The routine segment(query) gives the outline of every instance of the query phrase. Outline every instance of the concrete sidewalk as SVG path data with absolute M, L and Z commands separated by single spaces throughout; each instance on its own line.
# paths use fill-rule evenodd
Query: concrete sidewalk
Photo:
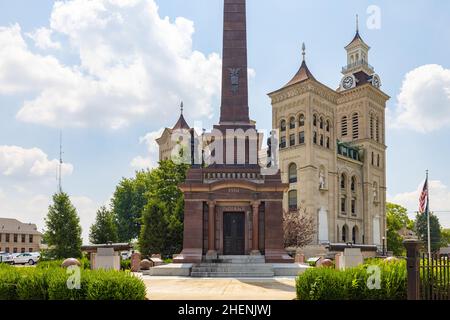
M 147 298 L 151 300 L 292 300 L 296 298 L 295 289 L 295 277 L 271 278 L 245 278 L 241 279 L 219 278 L 192 278 L 170 277 L 159 277 L 141 276 L 147 287 L 148 293 Z

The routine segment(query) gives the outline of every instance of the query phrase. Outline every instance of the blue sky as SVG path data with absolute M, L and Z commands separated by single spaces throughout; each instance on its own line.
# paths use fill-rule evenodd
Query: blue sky
M 73 197 L 80 214 L 85 237 L 99 205 L 107 204 L 120 177 L 131 176 L 136 168 L 155 162 L 156 150 L 153 139 L 161 128 L 173 125 L 177 118 L 179 101 L 184 99 L 187 122 L 202 121 L 206 129 L 218 121 L 223 1 L 187 0 L 125 0 L 67 1 L 56 5 L 54 1 L 0 0 L 0 215 L 35 222 L 42 228 L 50 196 L 56 189 L 56 172 L 59 144 L 59 129 L 63 130 L 65 161 L 63 187 Z M 248 0 L 248 27 L 249 67 L 255 71 L 250 80 L 250 111 L 259 128 L 268 129 L 271 125 L 271 108 L 267 93 L 280 88 L 296 73 L 301 60 L 301 43 L 306 42 L 308 66 L 318 80 L 335 89 L 341 80 L 340 69 L 346 64 L 345 45 L 354 37 L 355 15 L 359 13 L 361 34 L 371 48 L 369 61 L 381 77 L 384 91 L 392 97 L 388 104 L 387 122 L 388 168 L 387 173 L 389 198 L 416 211 L 419 185 L 423 181 L 426 168 L 430 170 L 432 183 L 431 200 L 435 210 L 450 211 L 450 142 L 450 27 L 450 3 L 442 1 L 349 1 Z M 381 14 L 381 28 L 373 30 L 366 27 L 367 10 L 370 5 L 378 6 Z M 450 212 L 440 214 L 441 222 L 450 228 Z

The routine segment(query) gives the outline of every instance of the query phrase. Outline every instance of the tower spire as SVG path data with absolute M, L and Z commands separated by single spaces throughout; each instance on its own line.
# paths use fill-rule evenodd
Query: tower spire
M 303 61 L 306 61 L 305 57 L 306 55 L 306 47 L 304 41 L 302 44 L 302 51 Z
M 183 101 L 181 101 L 180 110 L 181 111 L 181 115 L 183 115 L 184 107 Z
M 356 33 L 359 33 L 359 16 L 360 15 L 356 14 Z

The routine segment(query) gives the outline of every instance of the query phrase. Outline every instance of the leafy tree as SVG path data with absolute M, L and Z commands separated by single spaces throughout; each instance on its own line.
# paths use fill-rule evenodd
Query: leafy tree
M 441 247 L 445 247 L 450 246 L 450 229 L 442 229 L 441 232 Z
M 90 231 L 90 239 L 91 243 L 96 244 L 104 244 L 110 242 L 117 242 L 118 240 L 117 226 L 116 225 L 113 213 L 109 211 L 104 206 L 98 209 L 95 223 L 91 226 Z
M 117 187 L 112 200 L 112 210 L 115 216 L 118 230 L 118 240 L 122 242 L 128 242 L 138 238 L 141 226 L 142 211 L 148 201 L 148 193 L 150 190 L 152 181 L 151 177 L 152 173 L 148 171 L 137 171 L 135 178 L 131 179 L 123 178 Z
M 392 251 L 396 255 L 403 255 L 405 251 L 403 244 L 404 239 L 400 231 L 407 230 L 413 230 L 413 221 L 410 220 L 407 214 L 407 209 L 399 205 L 388 203 L 386 205 L 387 231 L 387 245 L 388 251 Z
M 439 220 L 437 216 L 430 212 L 430 226 L 431 248 L 432 252 L 435 252 L 439 250 L 441 246 L 441 228 Z M 428 243 L 428 239 L 427 216 L 426 214 L 417 214 L 416 218 L 415 225 L 416 232 L 421 240 L 426 244 Z
M 160 253 L 165 256 L 169 256 L 180 251 L 182 246 L 184 203 L 184 197 L 178 185 L 185 181 L 188 166 L 184 164 L 177 164 L 170 160 L 160 162 L 160 166 L 152 171 L 150 175 L 150 189 L 147 195 L 149 200 L 148 204 L 145 208 L 142 223 L 143 225 L 139 241 L 142 253 L 147 254 Z M 158 229 L 157 236 L 163 239 L 155 239 L 155 235 L 148 235 L 156 229 Z M 160 252 L 151 252 L 157 248 Z M 159 222 L 155 217 L 160 217 Z
M 285 211 L 283 214 L 283 218 L 284 240 L 285 247 L 291 247 L 300 248 L 305 246 L 309 244 L 313 241 L 316 231 L 315 227 L 314 218 L 303 210 L 299 210 L 297 211 Z
M 53 198 L 53 205 L 49 206 L 48 214 L 45 220 L 46 226 L 46 231 L 44 234 L 44 238 L 49 247 L 48 253 L 50 257 L 61 259 L 72 257 L 73 258 L 79 258 L 82 256 L 81 249 L 82 242 L 81 235 L 82 230 L 80 225 L 80 221 L 75 208 L 72 204 L 69 197 L 66 193 L 61 192 L 54 195 Z

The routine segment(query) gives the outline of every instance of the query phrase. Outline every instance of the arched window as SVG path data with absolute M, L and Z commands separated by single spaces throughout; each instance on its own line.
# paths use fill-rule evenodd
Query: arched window
M 351 190 L 352 192 L 356 192 L 356 178 L 354 175 L 351 179 Z
M 317 132 L 314 132 L 313 135 L 313 143 L 316 144 L 317 144 Z
M 280 128 L 282 132 L 286 131 L 286 121 L 284 120 L 282 120 L 280 124 Z
M 344 225 L 342 228 L 342 241 L 343 243 L 347 243 L 348 237 L 348 229 L 347 225 Z
M 324 136 L 322 135 L 320 135 L 320 146 L 324 146 Z
M 317 126 L 317 115 L 313 115 L 313 126 Z
M 329 132 L 330 132 L 331 126 L 330 122 L 328 119 L 326 122 L 326 131 Z
M 295 129 L 296 125 L 296 122 L 294 117 L 293 116 L 290 120 L 290 129 Z
M 344 137 L 348 135 L 348 131 L 347 116 L 343 116 L 341 120 L 341 135 Z
M 351 203 L 351 212 L 352 216 L 356 216 L 356 198 L 352 198 Z
M 289 210 L 292 211 L 296 211 L 297 209 L 297 190 L 290 190 L 288 194 Z
M 371 155 L 371 164 L 374 165 L 374 152 L 372 152 Z
M 359 137 L 359 117 L 357 113 L 354 113 L 352 117 L 352 127 L 353 139 L 358 139 Z
M 377 167 L 380 167 L 380 156 L 378 153 L 377 158 Z
M 322 117 L 321 116 L 319 121 L 320 125 L 320 129 L 323 129 L 324 127 L 324 121 Z
M 298 175 L 297 169 L 297 165 L 294 163 L 293 163 L 289 165 L 289 183 L 296 183 L 298 181 L 297 178 L 297 173 Z
M 344 189 L 345 191 L 346 187 L 346 175 L 343 173 L 342 175 L 341 173 L 340 184 L 341 189 Z
M 299 117 L 299 126 L 301 127 L 305 126 L 305 117 L 302 113 Z
M 352 240 L 353 244 L 356 244 L 358 240 L 358 228 L 359 227 L 355 226 L 352 229 Z
M 326 148 L 330 149 L 330 139 L 328 136 L 326 139 Z

